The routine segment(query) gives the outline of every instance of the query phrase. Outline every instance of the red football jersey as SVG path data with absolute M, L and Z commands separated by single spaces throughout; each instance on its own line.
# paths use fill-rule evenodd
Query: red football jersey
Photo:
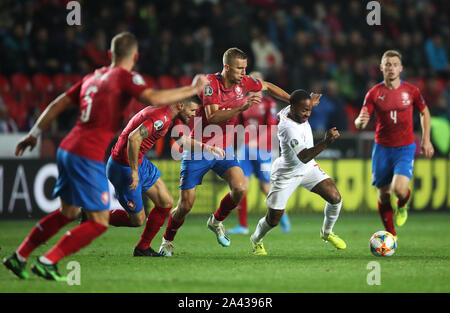
M 228 145 L 233 144 L 234 133 L 226 133 L 226 128 L 236 124 L 237 116 L 223 123 L 210 125 L 206 117 L 205 105 L 218 104 L 220 110 L 228 110 L 242 105 L 248 100 L 246 96 L 248 92 L 259 92 L 262 88 L 262 84 L 259 80 L 249 76 L 244 76 L 240 83 L 234 85 L 228 89 L 224 87 L 221 73 L 215 74 L 208 74 L 207 77 L 211 83 L 204 90 L 200 96 L 202 100 L 203 104 L 196 112 L 194 125 L 191 130 L 191 137 L 196 139 L 201 137 L 202 142 L 218 146 L 224 148 Z M 214 131 L 218 127 L 222 130 L 221 134 Z
M 120 67 L 103 67 L 86 76 L 66 92 L 66 95 L 72 99 L 79 107 L 79 115 L 75 126 L 63 140 L 60 145 L 61 148 L 77 155 L 96 161 L 104 161 L 106 149 L 115 135 L 121 128 L 123 120 L 123 111 L 133 97 L 138 98 L 147 87 L 145 81 L 139 74 L 130 72 Z
M 250 141 L 258 146 L 258 148 L 269 152 L 271 149 L 272 132 L 277 132 L 273 127 L 277 124 L 277 106 L 276 102 L 272 97 L 264 96 L 260 103 L 254 105 L 250 108 L 239 115 L 239 123 L 243 125 L 246 130 L 245 137 L 245 144 L 249 145 Z
M 418 88 L 406 82 L 402 81 L 400 86 L 396 89 L 388 89 L 383 82 L 376 85 L 367 92 L 363 106 L 367 107 L 369 115 L 375 111 L 376 131 L 375 142 L 383 146 L 390 147 L 396 147 L 408 145 L 414 142 L 413 123 L 413 107 L 416 107 L 421 112 L 426 106 L 425 102 Z
M 118 163 L 125 166 L 129 166 L 128 152 L 127 151 L 128 135 L 142 124 L 148 129 L 148 137 L 144 139 L 140 147 L 139 154 L 139 163 L 141 165 L 144 154 L 153 147 L 156 141 L 167 133 L 172 121 L 172 108 L 169 106 L 159 108 L 147 107 L 136 114 L 129 122 L 119 137 L 117 142 L 112 149 L 111 154 L 112 159 Z

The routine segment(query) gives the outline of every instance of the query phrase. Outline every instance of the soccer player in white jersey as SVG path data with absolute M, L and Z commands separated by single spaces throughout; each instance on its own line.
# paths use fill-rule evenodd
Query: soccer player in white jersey
M 324 220 L 320 235 L 323 240 L 331 243 L 338 249 L 346 249 L 346 243 L 331 231 L 338 218 L 342 205 L 342 198 L 333 181 L 317 164 L 314 158 L 341 135 L 335 127 L 327 131 L 325 138 L 314 146 L 312 131 L 308 119 L 311 113 L 312 107 L 318 104 L 321 94 L 309 94 L 303 90 L 296 90 L 291 95 L 289 105 L 278 113 L 278 136 L 281 148 L 281 156 L 274 161 L 271 172 L 271 184 L 270 191 L 266 199 L 268 210 L 265 216 L 259 220 L 255 231 L 250 238 L 254 255 L 267 255 L 262 242 L 264 236 L 273 228 L 278 225 L 290 197 L 297 188 L 301 186 L 321 196 L 326 202 L 324 210 Z

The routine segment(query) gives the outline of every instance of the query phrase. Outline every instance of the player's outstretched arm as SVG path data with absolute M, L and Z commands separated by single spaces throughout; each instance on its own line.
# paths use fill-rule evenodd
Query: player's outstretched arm
M 224 158 L 226 154 L 225 153 L 225 152 L 222 148 L 204 144 L 201 142 L 197 141 L 192 138 L 191 138 L 184 135 L 179 138 L 176 139 L 177 143 L 184 148 L 185 148 L 189 151 L 200 151 L 204 150 L 204 151 L 212 154 L 216 157 L 220 157 Z
M 370 115 L 368 112 L 368 111 L 367 107 L 363 107 L 360 113 L 354 122 L 356 128 L 360 130 L 364 129 L 367 125 L 370 119 Z
M 219 124 L 227 121 L 233 118 L 249 108 L 255 104 L 261 101 L 261 93 L 255 93 L 249 96 L 245 104 L 234 108 L 230 110 L 219 110 L 219 105 L 215 104 L 205 105 L 205 111 L 206 117 L 209 123 L 215 124 Z
M 336 127 L 331 128 L 333 129 L 328 130 L 325 136 L 326 137 L 314 146 L 314 147 L 300 151 L 297 156 L 301 162 L 305 163 L 305 164 L 312 160 L 313 158 L 319 154 L 329 145 L 337 139 L 340 135 Z
M 157 90 L 150 88 L 144 90 L 139 97 L 139 101 L 147 105 L 158 107 L 169 105 L 180 101 L 202 92 L 205 87 L 210 83 L 206 76 L 207 75 L 200 74 L 195 76 L 191 86 L 182 87 L 173 89 L 163 90 Z
M 139 127 L 129 134 L 128 138 L 127 147 L 127 151 L 131 173 L 130 190 L 136 190 L 139 180 L 138 168 L 139 152 L 142 141 L 148 137 L 148 130 L 145 125 L 141 124 Z
M 290 103 L 290 94 L 289 94 L 279 87 L 269 82 L 263 81 L 262 82 L 262 87 L 261 91 L 268 91 L 270 95 L 278 99 L 287 103 Z
M 63 111 L 74 104 L 71 98 L 65 94 L 61 94 L 61 95 L 51 102 L 40 116 L 32 128 L 27 135 L 19 141 L 16 147 L 15 156 L 22 156 L 26 148 L 29 147 L 31 152 L 33 150 L 37 142 L 37 139 L 42 131 L 48 128 L 52 121 Z
M 427 158 L 431 158 L 434 154 L 434 148 L 431 142 L 430 135 L 430 129 L 431 119 L 429 110 L 427 106 L 425 106 L 425 107 L 420 113 L 420 120 L 422 129 L 422 133 L 421 148 L 422 152 Z

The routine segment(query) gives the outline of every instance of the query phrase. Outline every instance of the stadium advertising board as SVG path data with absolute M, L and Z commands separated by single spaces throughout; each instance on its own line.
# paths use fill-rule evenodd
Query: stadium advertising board
M 52 191 L 56 181 L 58 172 L 55 160 L 33 160 L 1 159 L 0 164 L 0 219 L 23 218 L 36 218 L 41 217 L 59 207 L 59 200 L 52 197 Z M 370 160 L 362 159 L 345 159 L 333 160 L 321 159 L 317 161 L 321 168 L 329 174 L 335 181 L 344 201 L 343 212 L 368 212 L 377 210 L 377 197 L 375 187 L 371 186 L 371 165 Z M 429 210 L 448 210 L 450 206 L 450 160 L 438 158 L 433 160 L 423 159 L 416 159 L 414 167 L 414 178 L 411 184 L 412 192 L 411 209 L 416 211 Z M 211 172 L 204 179 L 202 185 L 198 186 L 198 199 L 192 213 L 203 214 L 212 212 L 218 205 L 223 196 L 228 192 L 227 185 Z M 323 212 L 324 199 L 299 187 L 287 204 L 287 211 L 295 213 L 308 212 Z M 179 162 L 171 160 L 153 160 L 154 164 L 162 171 L 164 180 L 176 202 L 179 198 Z M 258 181 L 253 177 L 249 185 L 248 201 L 249 212 L 260 214 L 266 210 L 263 194 L 259 190 Z M 114 189 L 110 186 L 111 196 L 111 208 L 119 208 L 120 206 L 114 196 Z M 392 201 L 395 208 L 395 197 Z

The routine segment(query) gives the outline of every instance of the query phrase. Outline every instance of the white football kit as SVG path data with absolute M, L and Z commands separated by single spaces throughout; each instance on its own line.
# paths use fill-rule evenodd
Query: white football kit
M 278 129 L 278 137 L 281 149 L 281 155 L 273 162 L 271 172 L 271 186 L 270 191 L 266 199 L 266 203 L 269 208 L 277 210 L 284 210 L 290 197 L 297 188 L 301 186 L 309 190 L 313 188 L 319 183 L 329 177 L 318 165 L 314 159 L 305 164 L 298 159 L 298 153 L 305 149 L 311 148 L 314 146 L 312 130 L 308 121 L 302 123 L 298 123 L 291 119 L 287 115 L 291 109 L 289 105 L 278 113 L 279 118 Z

